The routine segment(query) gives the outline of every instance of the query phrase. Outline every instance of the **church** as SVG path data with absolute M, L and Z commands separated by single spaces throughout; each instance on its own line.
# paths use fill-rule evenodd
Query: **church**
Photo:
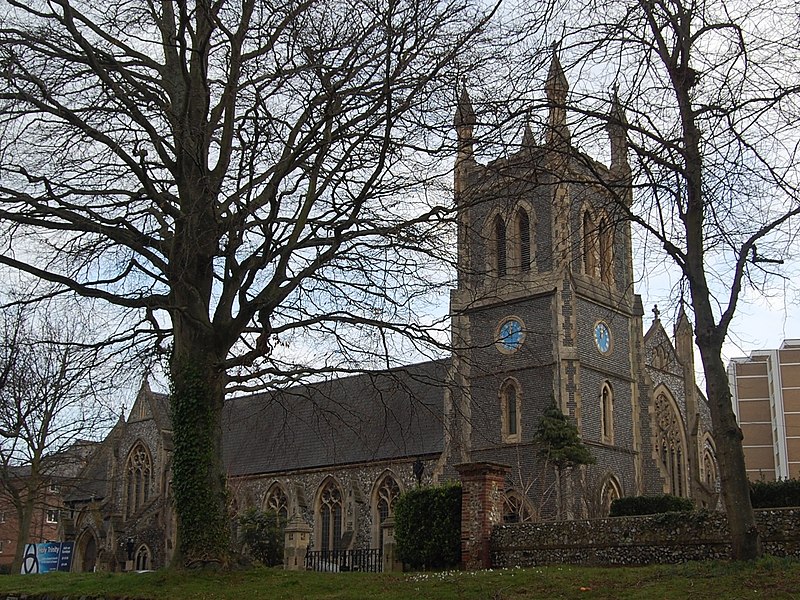
M 572 148 L 565 110 L 568 82 L 554 54 L 545 85 L 549 109 L 545 139 L 537 141 L 529 128 L 513 153 L 482 165 L 474 156 L 476 118 L 467 90 L 462 91 L 454 119 L 458 147 L 454 171 L 454 192 L 457 209 L 458 283 L 450 295 L 451 355 L 444 359 L 227 400 L 224 411 L 224 452 L 233 516 L 247 507 L 269 508 L 310 527 L 310 550 L 382 548 L 382 523 L 391 516 L 396 498 L 411 487 L 459 479 L 454 465 L 484 461 L 507 465 L 503 519 L 510 521 L 604 517 L 615 497 L 668 493 L 693 499 L 698 506 L 716 506 L 718 495 L 717 471 L 709 408 L 694 380 L 693 327 L 681 310 L 671 336 L 662 325 L 656 308 L 646 324 L 641 298 L 635 293 L 630 226 L 619 209 L 632 203 L 623 114 L 616 106 L 609 122 L 611 165 L 606 166 Z M 98 446 L 75 487 L 65 494 L 60 536 L 76 541 L 75 571 L 151 569 L 169 564 L 175 545 L 175 518 L 170 500 L 172 436 L 167 396 L 152 392 L 145 382 L 131 410 Z M 596 462 L 560 476 L 541 459 L 533 436 L 543 412 L 555 403 L 575 426 Z

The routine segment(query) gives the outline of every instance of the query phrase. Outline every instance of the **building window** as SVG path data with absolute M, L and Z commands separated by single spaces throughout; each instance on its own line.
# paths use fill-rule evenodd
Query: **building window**
M 601 516 L 605 517 L 609 516 L 613 501 L 618 499 L 622 496 L 621 491 L 621 487 L 615 477 L 609 476 L 603 484 L 600 492 L 601 496 L 600 500 L 602 513 Z
M 379 550 L 383 548 L 383 524 L 389 517 L 393 515 L 395 503 L 400 494 L 400 486 L 392 475 L 386 474 L 379 482 L 375 489 L 373 504 L 373 537 Z
M 60 492 L 60 489 L 58 485 L 56 484 L 50 484 L 49 487 L 49 492 L 56 494 Z
M 597 233 L 591 212 L 587 210 L 584 213 L 582 222 L 583 228 L 582 235 L 584 270 L 585 274 L 593 277 L 597 276 L 598 259 L 597 254 Z
M 656 433 L 656 441 L 660 466 L 666 482 L 665 492 L 677 496 L 686 496 L 688 491 L 686 484 L 686 456 L 687 456 L 683 434 L 683 422 L 671 400 L 665 393 L 661 392 L 656 396 L 655 405 Z
M 5 523 L 6 521 L 6 512 L 4 511 L 0 511 L 0 523 Z
M 504 382 L 500 389 L 501 426 L 502 432 L 502 441 L 506 443 L 513 443 L 521 441 L 521 417 L 520 392 L 518 384 L 515 380 L 509 379 Z
M 337 484 L 330 478 L 324 484 L 319 495 L 317 506 L 317 517 L 316 521 L 319 534 L 316 538 L 319 550 L 336 551 L 341 550 L 343 504 L 342 494 Z
M 613 274 L 613 229 L 607 219 L 604 217 L 600 220 L 597 233 L 599 244 L 600 276 L 601 280 L 607 283 L 611 283 Z
M 528 499 L 519 492 L 513 489 L 505 490 L 503 501 L 503 522 L 507 524 L 516 523 L 529 522 L 534 520 L 534 512 Z
M 135 557 L 135 571 L 143 571 L 151 569 L 151 561 L 149 548 L 145 545 L 141 545 L 137 551 Z
M 498 276 L 505 276 L 507 272 L 506 231 L 506 227 L 504 221 L 500 215 L 497 215 L 494 220 L 494 238 L 495 246 L 494 250 L 496 262 L 495 267 Z
M 601 392 L 601 441 L 611 445 L 614 441 L 613 403 L 613 392 L 609 383 L 605 382 L 602 387 Z
M 153 478 L 152 460 L 149 452 L 143 443 L 139 441 L 135 445 L 128 458 L 125 474 L 126 478 L 125 486 L 126 500 L 126 516 L 131 516 L 142 507 L 149 500 Z
M 507 524 L 533 521 L 533 513 L 526 499 L 519 493 L 514 490 L 507 490 L 504 495 L 503 502 L 503 523 Z
M 519 266 L 521 272 L 529 272 L 531 269 L 531 260 L 532 256 L 531 247 L 531 241 L 530 220 L 527 212 L 523 209 L 519 209 L 517 213 L 516 223 L 517 227 L 518 249 Z
M 265 508 L 276 513 L 285 522 L 288 518 L 288 497 L 281 485 L 276 483 L 270 489 L 267 494 L 265 504 Z
M 59 511 L 56 509 L 48 509 L 46 512 L 46 523 L 53 524 L 58 523 L 59 519 Z

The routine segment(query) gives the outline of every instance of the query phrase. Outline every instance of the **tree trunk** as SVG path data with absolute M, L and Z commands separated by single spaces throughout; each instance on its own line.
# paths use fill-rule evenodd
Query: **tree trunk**
M 731 559 L 736 560 L 754 560 L 762 555 L 760 536 L 756 525 L 750 497 L 750 487 L 746 472 L 742 442 L 743 436 L 733 410 L 728 377 L 721 355 L 721 347 L 724 337 L 714 325 L 709 306 L 707 313 L 694 308 L 697 321 L 697 342 L 703 364 L 706 381 L 706 393 L 710 405 L 723 500 L 729 525 L 731 538 Z
M 30 543 L 30 532 L 35 505 L 35 494 L 27 493 L 25 498 L 20 498 L 20 502 L 17 508 L 18 526 L 15 555 L 11 567 L 11 574 L 19 574 L 22 566 L 24 548 L 25 544 Z
M 204 326 L 187 326 L 188 317 L 174 316 L 175 330 L 173 354 L 171 358 L 171 407 L 173 431 L 173 490 L 178 526 L 177 549 L 172 563 L 177 566 L 227 565 L 229 552 L 229 535 L 226 486 L 222 453 L 221 415 L 225 392 L 225 376 L 220 367 L 221 361 L 211 335 L 203 334 Z

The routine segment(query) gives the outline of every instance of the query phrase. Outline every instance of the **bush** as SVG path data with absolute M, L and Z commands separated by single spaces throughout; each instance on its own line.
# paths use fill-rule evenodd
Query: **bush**
M 661 495 L 659 496 L 644 496 L 626 497 L 617 499 L 612 502 L 610 512 L 610 517 L 645 515 L 672 512 L 684 512 L 693 510 L 694 506 L 691 499 L 669 495 Z
M 263 511 L 253 507 L 243 512 L 238 518 L 239 532 L 244 554 L 266 566 L 274 566 L 282 564 L 283 560 L 285 520 L 272 510 Z
M 459 565 L 461 558 L 461 484 L 410 490 L 398 498 L 394 511 L 396 537 L 398 558 L 414 569 L 433 569 L 453 567 Z
M 776 481 L 766 481 L 752 482 L 750 485 L 750 495 L 753 508 L 769 508 L 796 507 L 800 506 L 800 480 L 794 479 L 787 479 Z

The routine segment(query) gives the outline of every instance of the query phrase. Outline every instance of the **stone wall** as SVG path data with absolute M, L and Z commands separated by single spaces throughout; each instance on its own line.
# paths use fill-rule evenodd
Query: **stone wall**
M 610 565 L 632 565 L 678 563 L 695 560 L 727 559 L 730 553 L 727 520 L 723 513 L 702 511 L 689 513 L 669 513 L 657 515 L 543 523 L 528 523 L 498 526 L 494 528 L 491 541 L 492 563 L 493 567 L 534 566 L 552 564 Z M 756 510 L 756 520 L 762 535 L 765 552 L 770 555 L 800 557 L 800 508 Z

